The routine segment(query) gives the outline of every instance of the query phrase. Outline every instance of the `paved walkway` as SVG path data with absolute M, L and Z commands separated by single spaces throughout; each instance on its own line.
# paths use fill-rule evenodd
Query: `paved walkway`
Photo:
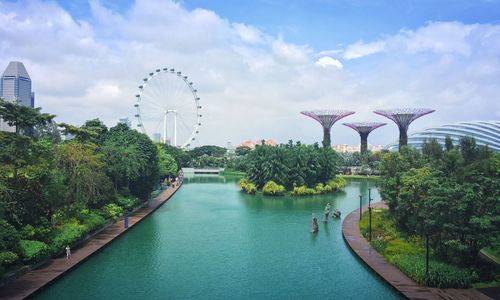
M 378 253 L 371 247 L 366 239 L 362 235 L 359 229 L 359 208 L 349 214 L 343 221 L 342 230 L 343 237 L 351 249 L 361 259 L 382 278 L 405 297 L 409 299 L 459 299 L 457 300 L 466 299 L 492 299 L 474 289 L 441 289 L 424 287 L 419 285 L 386 260 L 383 256 Z M 375 208 L 388 208 L 383 202 L 371 204 Z M 367 210 L 369 206 L 363 206 L 363 211 Z
M 167 189 L 157 197 L 149 201 L 149 203 L 132 214 L 128 216 L 129 226 L 128 230 L 124 228 L 124 222 L 123 218 L 108 227 L 76 249 L 72 249 L 72 254 L 71 259 L 67 260 L 65 256 L 53 259 L 39 268 L 29 272 L 10 283 L 4 286 L 0 290 L 0 299 L 23 299 L 31 295 L 57 278 L 71 270 L 91 256 L 96 253 L 142 220 L 153 212 L 168 200 L 178 189 L 180 185 L 176 187 Z

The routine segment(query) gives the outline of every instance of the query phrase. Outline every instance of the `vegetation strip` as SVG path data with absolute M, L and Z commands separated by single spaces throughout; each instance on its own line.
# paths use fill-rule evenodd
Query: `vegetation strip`
M 354 253 L 360 258 L 374 271 L 394 288 L 408 299 L 489 299 L 488 297 L 473 289 L 445 289 L 429 288 L 420 286 L 399 270 L 373 249 L 365 238 L 363 237 L 359 228 L 359 209 L 356 209 L 345 217 L 342 227 L 342 232 L 344 239 Z M 377 208 L 386 208 L 385 203 L 376 203 L 371 206 Z M 365 206 L 361 209 L 366 210 L 369 208 Z
M 74 268 L 94 254 L 98 252 L 128 230 L 124 228 L 124 220 L 123 218 L 118 221 L 104 230 L 99 234 L 89 240 L 79 248 L 72 250 L 72 255 L 70 260 L 63 256 L 49 260 L 46 264 L 35 270 L 31 271 L 12 282 L 4 286 L 0 290 L 0 299 L 23 299 L 29 297 L 61 276 Z M 134 213 L 128 216 L 129 229 L 144 219 L 166 202 L 178 189 L 182 185 L 182 181 L 180 185 L 168 189 L 151 201 L 145 206 Z

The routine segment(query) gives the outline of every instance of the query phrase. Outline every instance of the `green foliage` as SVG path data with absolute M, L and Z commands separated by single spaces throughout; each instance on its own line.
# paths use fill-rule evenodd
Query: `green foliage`
M 124 124 L 119 124 L 114 127 L 112 127 L 103 142 L 102 151 L 104 158 L 106 172 L 112 179 L 116 188 L 123 187 L 127 187 L 134 195 L 143 199 L 147 199 L 154 186 L 158 182 L 159 174 L 158 152 L 157 148 L 147 136 L 129 128 Z
M 477 281 L 479 278 L 476 272 L 466 268 L 461 268 L 456 266 L 433 260 L 429 261 L 429 272 L 427 278 L 425 271 L 425 256 L 421 255 L 417 256 L 408 256 L 404 255 L 400 256 L 395 255 L 391 257 L 390 262 L 394 264 L 406 274 L 421 285 L 425 285 L 427 280 L 429 286 L 439 288 L 469 288 L 473 282 Z
M 50 123 L 55 116 L 50 114 L 45 113 L 41 113 L 41 107 L 33 108 L 29 106 L 22 106 L 12 102 L 0 99 L 0 117 L 11 126 L 16 126 L 16 132 L 24 133 L 28 133 L 28 135 L 32 135 L 32 128 L 37 125 L 44 125 Z
M 18 247 L 18 244 L 20 239 L 20 235 L 14 226 L 10 225 L 7 221 L 3 220 L 0 220 L 0 251 L 16 251 Z
M 298 186 L 294 187 L 291 194 L 295 196 L 304 196 L 315 195 L 319 193 L 315 190 L 316 189 L 310 188 L 306 187 L 308 186 L 303 185 L 302 186 Z
M 254 194 L 257 192 L 257 188 L 254 184 L 250 182 L 246 179 L 242 178 L 243 179 L 240 179 L 238 184 L 243 191 L 249 194 Z
M 500 234 L 500 172 L 500 154 L 492 152 L 486 148 L 477 146 L 474 139 L 467 137 L 460 140 L 459 150 L 455 149 L 449 141 L 446 151 L 442 151 L 436 141 L 425 144 L 422 154 L 408 148 L 403 148 L 401 152 L 386 154 L 381 163 L 382 180 L 380 180 L 380 193 L 388 204 L 397 226 L 405 235 L 431 235 L 431 247 L 441 259 L 453 263 L 469 265 L 475 264 L 479 251 L 483 248 L 492 244 L 495 237 Z
M 227 149 L 222 147 L 211 145 L 205 145 L 203 146 L 194 148 L 194 149 L 190 151 L 191 156 L 193 157 L 197 157 L 205 155 L 207 156 L 216 157 L 221 157 L 225 155 L 227 151 Z
M 225 157 L 210 156 L 206 154 L 203 154 L 203 155 L 195 157 L 192 160 L 192 166 L 196 168 L 222 168 L 226 166 L 227 164 L 228 159 Z
M 11 251 L 0 251 L 0 272 L 3 266 L 8 266 L 14 264 L 19 258 L 17 254 Z
M 165 153 L 171 155 L 175 160 L 177 164 L 178 168 L 189 167 L 193 166 L 192 165 L 192 158 L 190 152 L 184 149 L 166 144 L 160 144 L 160 145 L 165 151 Z
M 19 244 L 20 246 L 20 252 L 22 256 L 25 263 L 32 263 L 40 261 L 48 257 L 50 252 L 50 248 L 44 243 L 39 241 L 33 240 L 21 240 Z
M 390 262 L 396 266 L 407 275 L 420 284 L 424 285 L 426 280 L 425 273 L 425 248 L 422 239 L 418 236 L 403 237 L 396 228 L 394 220 L 388 210 L 372 210 L 372 240 L 371 244 L 375 250 L 381 254 Z M 443 288 L 468 288 L 471 284 L 479 279 L 477 273 L 471 269 L 457 266 L 449 264 L 433 259 L 430 261 L 429 276 L 429 286 Z M 369 221 L 368 212 L 364 212 L 360 224 L 360 230 L 365 237 L 368 237 L 368 233 Z
M 176 176 L 178 172 L 178 168 L 177 163 L 172 155 L 166 153 L 165 149 L 158 144 L 157 143 L 158 154 L 159 174 L 160 178 L 172 177 Z
M 57 255 L 63 253 L 65 248 L 67 245 L 71 246 L 80 240 L 86 234 L 86 230 L 85 226 L 75 222 L 65 224 L 60 228 L 56 229 L 55 234 L 50 245 L 50 247 L 52 254 Z
M 266 195 L 276 196 L 280 196 L 284 195 L 285 191 L 286 191 L 284 186 L 278 184 L 273 181 L 268 181 L 264 186 L 262 190 L 263 194 Z
M 235 149 L 235 154 L 238 156 L 244 156 L 251 152 L 253 150 L 250 147 L 246 146 L 240 146 Z
M 139 199 L 135 197 L 131 196 L 127 196 L 119 195 L 116 200 L 116 204 L 118 205 L 126 211 L 130 211 L 139 201 Z
M 122 215 L 123 213 L 123 209 L 119 206 L 113 203 L 111 203 L 106 205 L 100 209 L 102 215 L 107 219 L 116 219 Z
M 319 183 L 326 183 L 335 177 L 336 168 L 338 161 L 338 155 L 330 148 L 320 148 L 318 144 L 312 145 L 304 145 L 299 142 L 295 143 L 289 140 L 289 143 L 276 146 L 265 145 L 257 145 L 255 149 L 248 153 L 246 159 L 247 166 L 246 171 L 249 181 L 253 183 L 260 189 L 269 181 L 273 181 L 278 184 L 285 186 L 286 189 L 291 190 L 295 187 L 304 185 L 310 188 L 314 188 Z
M 89 209 L 85 209 L 81 212 L 79 220 L 82 222 L 85 227 L 86 231 L 89 232 L 93 231 L 103 226 L 106 222 L 105 218 L 96 212 L 94 211 L 90 211 Z

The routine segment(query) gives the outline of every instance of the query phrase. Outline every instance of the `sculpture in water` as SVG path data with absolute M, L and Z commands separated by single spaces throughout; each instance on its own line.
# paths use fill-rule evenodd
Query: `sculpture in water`
M 322 222 L 326 224 L 328 222 L 328 218 L 330 211 L 331 206 L 330 203 L 326 203 L 328 204 L 326 205 L 324 210 Z
M 317 219 L 315 215 L 313 213 L 312 217 L 311 228 L 311 233 L 317 233 L 319 229 Z

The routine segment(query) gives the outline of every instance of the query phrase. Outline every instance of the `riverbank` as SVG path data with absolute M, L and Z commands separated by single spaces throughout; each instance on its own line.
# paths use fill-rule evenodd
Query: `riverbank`
M 363 237 L 359 228 L 360 212 L 358 208 L 347 215 L 342 224 L 342 232 L 344 240 L 355 254 L 376 273 L 400 293 L 409 299 L 491 299 L 475 289 L 446 289 L 428 288 L 424 286 L 420 286 L 394 266 L 389 263 L 384 257 L 374 250 L 365 238 Z M 384 202 L 372 204 L 372 208 L 387 208 Z M 368 210 L 368 206 L 363 206 L 362 211 Z
M 128 216 L 128 228 L 125 228 L 125 221 L 123 217 L 78 247 L 73 249 L 71 259 L 67 260 L 65 256 L 51 259 L 45 264 L 36 269 L 29 272 L 4 286 L 0 290 L 0 299 L 23 299 L 32 295 L 58 278 L 76 267 L 91 256 L 98 252 L 120 236 L 125 233 L 152 213 L 167 201 L 179 188 L 183 182 L 172 188 L 167 189 L 158 196 L 150 201 L 143 207 Z

